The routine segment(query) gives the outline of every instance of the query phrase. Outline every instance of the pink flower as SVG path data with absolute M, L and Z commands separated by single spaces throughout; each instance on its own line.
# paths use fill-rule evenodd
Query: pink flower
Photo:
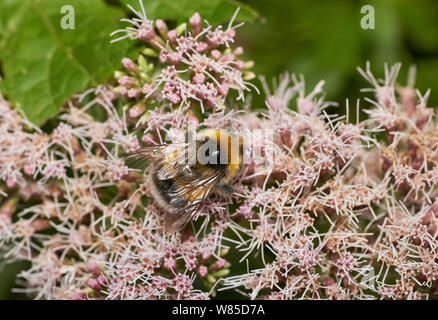
M 202 74 L 196 74 L 193 78 L 192 80 L 194 84 L 202 84 L 204 83 L 206 79 L 204 75 Z
M 165 63 L 167 60 L 169 56 L 169 52 L 165 49 L 164 49 L 160 51 L 159 56 L 159 60 L 161 63 Z
M 155 32 L 154 27 L 152 21 L 143 21 L 143 22 L 137 32 L 137 36 L 140 40 L 147 41 L 153 40 L 155 36 Z
M 129 89 L 127 93 L 128 97 L 133 98 L 135 98 L 139 96 L 140 92 L 138 88 L 131 88 L 133 89 Z
M 222 55 L 222 53 L 218 50 L 215 49 L 211 51 L 211 53 L 212 57 L 216 60 L 219 60 Z
M 173 52 L 168 55 L 169 62 L 173 65 L 177 66 L 179 64 L 180 60 L 180 56 L 178 52 Z
M 11 178 L 7 178 L 6 181 L 6 185 L 8 188 L 12 188 L 15 187 L 16 183 L 15 179 Z
M 142 93 L 146 95 L 147 95 L 152 92 L 153 88 L 152 85 L 148 84 L 144 84 L 142 88 Z
M 177 292 L 182 293 L 189 291 L 189 290 L 191 287 L 191 280 L 187 275 L 183 274 L 178 274 L 178 276 L 173 279 L 173 287 Z
M 208 48 L 208 44 L 204 42 L 198 41 L 195 46 L 195 50 L 199 53 L 201 53 L 207 50 Z
M 206 266 L 202 265 L 198 267 L 198 272 L 201 278 L 204 278 L 208 273 L 208 268 Z
M 164 266 L 167 270 L 171 271 L 176 269 L 176 261 L 172 258 L 165 258 Z

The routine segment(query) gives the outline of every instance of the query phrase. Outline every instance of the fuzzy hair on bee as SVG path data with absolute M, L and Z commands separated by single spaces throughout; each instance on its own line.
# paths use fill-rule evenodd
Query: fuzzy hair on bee
M 233 178 L 241 171 L 243 162 L 243 140 L 242 136 L 231 134 L 224 130 L 217 130 L 209 129 L 197 134 L 194 138 L 189 136 L 188 142 L 182 143 L 160 145 L 143 148 L 129 155 L 126 162 L 129 167 L 142 167 L 147 162 L 148 180 L 152 197 L 155 202 L 164 212 L 165 230 L 169 232 L 181 231 L 202 207 L 206 199 L 213 193 L 230 196 L 235 192 L 231 183 Z

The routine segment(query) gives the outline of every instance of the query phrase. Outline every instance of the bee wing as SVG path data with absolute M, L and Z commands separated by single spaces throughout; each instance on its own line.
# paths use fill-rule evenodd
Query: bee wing
M 162 146 L 156 146 L 152 147 L 148 147 L 142 148 L 136 151 L 129 154 L 125 159 L 125 165 L 129 167 L 130 168 L 137 169 L 143 171 L 144 171 L 151 161 L 153 160 L 154 156 Z
M 170 195 L 175 199 L 187 199 L 182 206 L 180 206 L 177 212 L 166 216 L 165 223 L 165 229 L 169 232 L 174 232 L 178 230 L 182 230 L 186 225 L 196 214 L 202 207 L 206 200 L 213 190 L 216 187 L 223 176 L 221 173 L 217 173 L 211 176 L 192 179 L 194 178 L 185 176 L 176 179 L 174 184 L 170 191 Z
M 155 163 L 160 168 L 167 166 L 169 169 L 173 166 L 175 166 L 175 163 L 170 163 L 168 160 L 165 164 L 166 155 L 177 150 L 178 158 L 171 161 L 176 163 L 176 160 L 180 160 L 183 154 L 180 155 L 180 150 L 185 150 L 186 143 L 175 143 L 173 144 L 165 144 L 142 148 L 129 154 L 125 159 L 125 163 L 128 167 L 144 171 L 150 163 Z

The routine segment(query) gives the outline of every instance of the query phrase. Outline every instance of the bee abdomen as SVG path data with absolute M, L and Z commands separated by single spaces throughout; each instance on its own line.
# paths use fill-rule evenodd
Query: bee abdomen
M 175 187 L 175 181 L 172 179 L 162 179 L 162 180 L 158 178 L 157 174 L 151 174 L 151 184 L 152 188 L 151 189 L 152 195 L 154 199 L 160 207 L 171 213 L 176 212 L 178 207 L 182 206 L 186 203 L 186 199 L 180 196 L 175 196 L 172 191 Z

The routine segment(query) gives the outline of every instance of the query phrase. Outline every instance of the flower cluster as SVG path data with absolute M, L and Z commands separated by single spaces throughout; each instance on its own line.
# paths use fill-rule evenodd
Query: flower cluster
M 262 77 L 267 108 L 261 112 L 250 111 L 243 101 L 252 84 L 251 62 L 242 61 L 243 48 L 233 48 L 236 14 L 227 27 L 204 26 L 197 12 L 185 23 L 170 30 L 163 20 L 150 21 L 143 10 L 127 20 L 133 26 L 115 32 L 143 44 L 137 59 L 122 59 L 124 69 L 116 71 L 113 81 L 73 96 L 56 119 L 56 126 L 50 131 L 34 127 L 1 97 L 0 104 L 0 255 L 5 261 L 28 260 L 32 266 L 20 273 L 16 289 L 39 299 L 206 299 L 233 289 L 251 299 L 424 299 L 438 295 L 437 227 L 438 223 L 438 129 L 433 110 L 427 106 L 429 91 L 424 95 L 414 89 L 412 78 L 405 87 L 396 83 L 400 64 L 385 69 L 385 80 L 375 79 L 368 66 L 359 72 L 371 83 L 373 97 L 365 97 L 367 120 L 350 122 L 348 102 L 346 116 L 327 113 L 326 108 L 335 104 L 324 100 L 323 81 L 307 94 L 303 77 L 284 74 L 273 91 Z M 166 233 L 163 228 L 163 211 L 155 204 L 145 173 L 129 168 L 124 161 L 124 156 L 142 147 L 164 142 L 181 141 L 190 125 L 195 128 L 231 129 L 243 132 L 269 129 L 274 135 L 252 140 L 251 148 L 261 150 L 233 181 L 235 191 L 233 196 L 211 196 L 189 226 L 181 233 Z M 272 162 L 259 160 L 272 154 Z
M 245 274 L 234 275 L 225 279 L 222 289 L 245 288 L 250 298 L 273 299 L 309 298 L 314 299 L 423 299 L 435 297 L 437 293 L 437 252 L 438 194 L 436 188 L 438 162 L 436 157 L 438 128 L 431 108 L 426 108 L 429 91 L 423 96 L 412 87 L 412 78 L 404 88 L 396 83 L 400 63 L 385 69 L 385 80 L 374 79 L 368 63 L 366 70 L 358 69 L 373 87 L 365 90 L 374 92 L 374 99 L 364 98 L 370 107 L 364 111 L 369 115 L 366 121 L 349 123 L 348 101 L 346 116 L 329 115 L 323 110 L 328 104 L 323 101 L 320 84 L 310 94 L 311 100 L 302 95 L 303 80 L 285 75 L 272 95 L 265 82 L 267 112 L 265 116 L 279 134 L 273 142 L 276 160 L 268 172 L 255 166 L 250 177 L 253 188 L 242 205 L 234 215 L 249 219 L 249 224 L 236 224 L 235 229 L 248 236 L 237 245 L 245 260 L 249 254 L 260 253 L 264 265 Z M 289 109 L 294 104 L 298 112 Z M 264 188 L 254 189 L 257 184 Z M 290 103 L 295 95 L 295 104 Z
M 134 61 L 127 57 L 121 60 L 125 70 L 114 73 L 119 85 L 114 89 L 128 100 L 125 106 L 131 119 L 140 118 L 139 123 L 148 123 L 148 129 L 153 129 L 155 123 L 149 123 L 149 119 L 155 117 L 154 113 L 147 112 L 158 103 L 163 105 L 170 104 L 172 110 L 178 109 L 182 114 L 189 110 L 199 109 L 204 114 L 206 109 L 210 109 L 214 112 L 225 108 L 225 100 L 231 90 L 235 90 L 237 94 L 236 100 L 244 100 L 244 91 L 250 91 L 251 87 L 258 89 L 248 81 L 255 77 L 254 73 L 248 70 L 252 67 L 253 61 L 242 61 L 243 47 L 232 48 L 236 31 L 234 30 L 242 24 L 233 25 L 238 11 L 234 15 L 226 29 L 219 26 L 214 29 L 209 25 L 203 27 L 200 15 L 196 12 L 189 20 L 189 28 L 185 22 L 174 29 L 169 29 L 165 21 L 161 20 L 152 21 L 148 19 L 140 1 L 142 12 L 138 12 L 129 6 L 136 16 L 131 19 L 123 19 L 134 26 L 115 31 L 112 35 L 124 33 L 122 37 L 112 40 L 116 41 L 129 37 L 145 42 L 146 47 Z M 182 119 L 172 119 L 177 121 Z

